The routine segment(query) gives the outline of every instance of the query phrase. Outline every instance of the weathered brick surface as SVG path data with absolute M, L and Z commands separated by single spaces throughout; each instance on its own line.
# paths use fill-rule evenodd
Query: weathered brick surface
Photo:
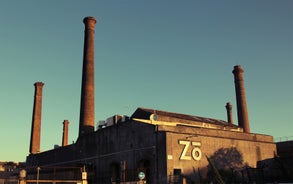
M 273 138 L 271 136 L 254 134 L 250 134 L 239 132 L 231 132 L 227 131 L 198 128 L 182 127 L 168 127 L 159 127 L 159 131 L 167 131 L 166 139 L 167 141 L 166 145 L 168 161 L 167 164 L 167 174 L 172 173 L 174 168 L 181 169 L 184 174 L 189 175 L 193 175 L 194 171 L 194 168 L 201 171 L 203 177 L 207 171 L 208 162 L 205 156 L 216 158 L 218 158 L 218 162 L 225 161 L 220 158 L 224 155 L 219 155 L 218 151 L 229 152 L 226 154 L 232 154 L 231 151 L 239 157 L 237 158 L 226 160 L 227 164 L 233 165 L 235 161 L 234 159 L 241 159 L 241 163 L 237 162 L 237 167 L 245 168 L 245 166 L 256 167 L 257 161 L 263 160 L 269 158 L 273 158 L 276 151 L 276 146 L 273 142 Z M 202 155 L 200 159 L 196 160 L 192 158 L 192 152 L 194 148 L 199 149 Z M 191 143 L 189 144 L 185 154 L 183 152 L 186 146 L 186 145 L 180 143 L 182 140 Z M 193 146 L 192 143 L 200 145 L 201 146 Z M 187 158 L 181 158 L 183 153 Z
M 249 133 L 250 131 L 250 127 L 249 122 L 247 105 L 246 98 L 245 90 L 244 81 L 243 75 L 244 71 L 240 65 L 236 65 L 238 66 L 234 66 L 233 74 L 234 74 L 235 89 L 236 95 L 237 106 L 237 110 L 238 120 L 239 126 L 243 128 L 245 133 L 246 132 Z
M 44 83 L 40 82 L 37 82 L 34 84 L 35 88 L 34 102 L 33 111 L 32 121 L 31 132 L 30 149 L 30 153 L 33 154 L 40 152 L 40 144 L 41 124 L 42 106 L 42 91 Z
M 113 164 L 120 167 L 121 162 L 125 163 L 125 166 L 128 173 L 127 177 L 134 179 L 133 180 L 137 179 L 135 173 L 140 168 L 142 164 L 148 172 L 148 179 L 154 183 L 167 183 L 169 175 L 174 175 L 174 169 L 180 169 L 183 175 L 193 178 L 197 176 L 199 170 L 203 178 L 207 175 L 209 164 L 205 156 L 211 157 L 219 168 L 224 167 L 244 168 L 247 166 L 256 167 L 257 161 L 273 157 L 276 147 L 271 136 L 219 130 L 182 126 L 159 126 L 133 121 L 129 121 L 108 127 L 80 137 L 76 143 L 71 145 L 41 154 L 37 154 L 37 157 L 29 156 L 31 160 L 37 159 L 40 163 L 52 165 L 59 165 L 60 163 L 81 165 L 85 163 L 90 163 L 95 166 L 94 176 L 103 183 L 103 179 L 98 177 L 112 178 Z M 189 142 L 188 148 L 184 147 Z M 141 163 L 149 163 L 145 165 Z
M 64 120 L 63 123 L 63 129 L 62 142 L 62 146 L 67 146 L 68 144 L 68 127 L 69 121 L 68 120 Z
M 95 117 L 94 116 L 95 112 L 93 111 L 95 110 L 94 105 L 94 26 L 96 22 L 96 19 L 92 17 L 86 17 L 83 22 L 84 22 L 85 26 L 84 44 L 83 67 L 82 78 L 81 97 L 80 112 L 80 116 L 79 135 L 81 135 L 93 132 L 94 130 Z

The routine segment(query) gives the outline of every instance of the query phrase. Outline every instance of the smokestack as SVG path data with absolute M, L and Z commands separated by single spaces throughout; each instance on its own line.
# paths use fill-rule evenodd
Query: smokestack
M 41 125 L 41 121 L 42 103 L 42 90 L 44 83 L 40 82 L 37 82 L 34 84 L 35 88 L 34 102 L 33 113 L 32 121 L 31 132 L 30 149 L 30 153 L 33 154 L 40 152 L 40 143 Z
M 229 124 L 233 124 L 232 108 L 232 104 L 228 102 L 227 104 L 226 102 L 226 107 L 225 105 L 227 112 L 227 120 Z
M 234 66 L 233 74 L 234 74 L 235 89 L 236 93 L 237 109 L 238 121 L 238 125 L 243 128 L 244 132 L 248 133 L 250 132 L 250 128 L 249 123 L 247 106 L 246 99 L 244 83 L 243 75 L 244 71 L 240 65 L 236 65 L 238 66 Z
M 67 146 L 68 144 L 68 127 L 69 121 L 68 120 L 64 120 L 63 123 L 63 133 L 62 142 L 62 146 Z
M 85 25 L 84 43 L 83 64 L 82 82 L 81 93 L 80 115 L 79 136 L 82 135 L 93 132 L 94 130 L 94 28 L 96 21 L 97 20 L 93 17 L 86 17 L 83 21 Z

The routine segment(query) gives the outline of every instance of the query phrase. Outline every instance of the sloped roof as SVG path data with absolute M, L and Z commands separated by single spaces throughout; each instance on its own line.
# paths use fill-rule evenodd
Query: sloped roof
M 164 111 L 140 107 L 136 109 L 136 111 L 132 114 L 131 118 L 142 119 L 150 119 L 150 116 L 153 114 L 159 116 L 169 117 L 170 119 L 174 118 L 175 119 L 192 121 L 197 122 L 205 123 L 223 126 L 229 126 L 235 128 L 239 126 L 234 125 L 222 120 L 210 118 L 203 117 L 177 113 Z

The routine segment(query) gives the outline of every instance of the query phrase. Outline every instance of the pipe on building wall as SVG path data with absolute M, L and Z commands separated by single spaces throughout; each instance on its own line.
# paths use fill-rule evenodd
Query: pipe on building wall
M 41 123 L 42 105 L 42 91 L 44 84 L 45 83 L 40 82 L 36 82 L 35 84 L 34 82 L 35 90 L 34 101 L 33 112 L 32 121 L 31 132 L 30 149 L 30 153 L 32 154 L 39 153 L 40 151 L 40 143 L 41 127 Z
M 250 128 L 248 116 L 248 111 L 247 107 L 245 91 L 243 75 L 244 71 L 240 65 L 236 65 L 235 67 L 234 65 L 234 69 L 232 73 L 234 74 L 235 90 L 236 94 L 237 108 L 238 121 L 238 125 L 243 128 L 244 132 L 249 133 L 250 133 Z
M 227 105 L 225 106 L 227 111 L 227 120 L 229 124 L 233 124 L 232 108 L 232 104 L 229 102 L 225 104 Z
M 68 127 L 69 121 L 68 120 L 64 120 L 63 123 L 63 131 L 62 142 L 62 146 L 67 146 L 68 144 Z
M 89 133 L 94 132 L 94 109 L 95 111 L 94 104 L 94 31 L 95 33 L 94 28 L 96 21 L 97 20 L 93 17 L 86 17 L 83 21 L 85 25 L 84 42 L 83 65 L 81 94 L 80 113 L 79 136 Z

